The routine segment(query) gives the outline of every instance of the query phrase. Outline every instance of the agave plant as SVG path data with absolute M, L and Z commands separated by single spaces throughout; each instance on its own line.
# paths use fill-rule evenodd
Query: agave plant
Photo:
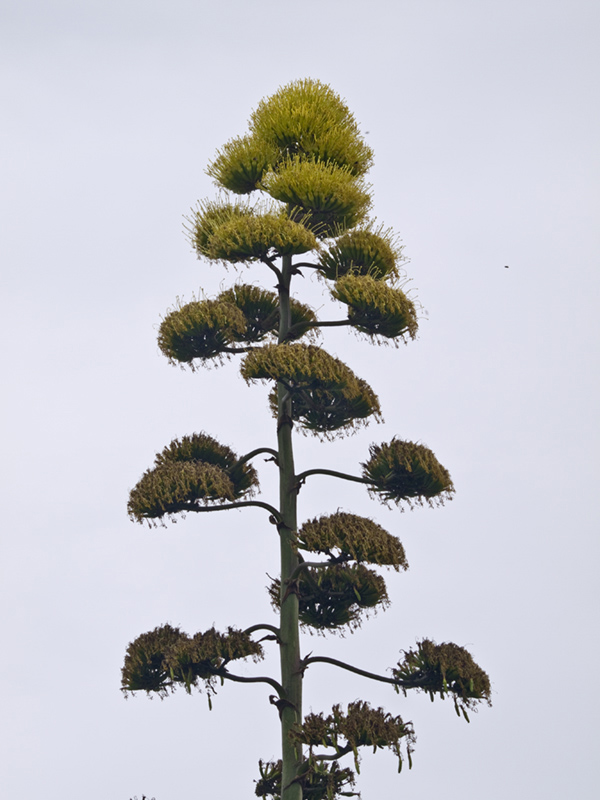
M 240 267 L 256 262 L 277 278 L 277 292 L 238 282 L 212 298 L 199 298 L 171 309 L 160 324 L 158 344 L 169 362 L 194 369 L 240 357 L 240 372 L 246 382 L 267 382 L 277 446 L 262 444 L 241 456 L 206 433 L 194 433 L 165 446 L 131 492 L 128 509 L 132 520 L 153 525 L 186 513 L 253 507 L 263 508 L 280 536 L 281 567 L 268 590 L 278 620 L 220 632 L 212 628 L 191 636 L 167 624 L 139 636 L 128 646 L 122 677 L 123 691 L 166 695 L 178 688 L 206 691 L 210 702 L 216 681 L 265 683 L 282 733 L 281 760 L 260 762 L 256 796 L 296 800 L 354 796 L 355 770 L 338 762 L 350 756 L 359 771 L 359 748 L 391 749 L 401 766 L 410 761 L 415 738 L 412 723 L 363 701 L 333 706 L 331 713 L 303 715 L 303 681 L 306 670 L 322 663 L 391 685 L 397 691 L 415 690 L 453 699 L 457 712 L 468 719 L 467 711 L 490 699 L 490 679 L 461 646 L 423 639 L 386 676 L 318 654 L 301 657 L 301 630 L 331 633 L 355 630 L 368 615 L 389 605 L 385 581 L 378 568 L 408 569 L 402 542 L 373 520 L 339 510 L 299 524 L 297 499 L 306 481 L 322 475 L 360 483 L 379 501 L 400 506 L 441 505 L 452 498 L 454 487 L 449 472 L 425 445 L 396 439 L 372 446 L 359 474 L 341 473 L 318 466 L 299 473 L 294 469 L 294 430 L 326 439 L 344 435 L 382 415 L 378 398 L 366 381 L 316 343 L 318 334 L 333 326 L 348 326 L 372 343 L 408 343 L 418 331 L 418 306 L 404 290 L 402 248 L 396 234 L 371 220 L 372 192 L 365 179 L 373 156 L 346 104 L 330 87 L 312 79 L 290 83 L 260 103 L 250 118 L 248 132 L 223 145 L 206 170 L 219 187 L 218 199 L 201 201 L 188 220 L 188 234 L 199 258 Z M 343 314 L 337 319 L 320 319 L 312 309 L 290 296 L 293 279 L 312 270 L 324 281 Z M 280 650 L 280 675 L 241 676 L 232 671 L 232 663 L 241 659 L 261 660 L 267 642 Z M 280 490 L 277 503 L 255 499 L 260 485 L 251 459 L 267 453 L 279 474 Z

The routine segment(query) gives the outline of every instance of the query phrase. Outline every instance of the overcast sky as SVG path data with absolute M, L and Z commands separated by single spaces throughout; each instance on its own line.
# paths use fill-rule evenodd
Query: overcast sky
M 300 494 L 301 519 L 341 509 L 370 516 L 403 540 L 410 565 L 408 574 L 387 573 L 392 606 L 346 639 L 305 637 L 302 651 L 335 656 L 383 674 L 420 637 L 465 645 L 493 680 L 493 704 L 465 723 L 456 717 L 451 702 L 398 696 L 388 687 L 317 664 L 306 674 L 306 710 L 321 711 L 360 698 L 412 720 L 418 736 L 413 769 L 398 776 L 392 755 L 365 753 L 359 784 L 364 799 L 587 800 L 597 796 L 598 534 L 598 73 L 599 5 L 593 0 L 335 0 L 273 1 L 3 0 L 0 12 L 2 127 L 2 485 L 2 796 L 14 800 L 126 800 L 143 794 L 161 800 L 252 798 L 258 759 L 278 756 L 278 719 L 262 686 L 226 685 L 209 713 L 204 695 L 124 700 L 118 691 L 126 643 L 167 620 L 189 632 L 274 620 L 264 586 L 277 570 L 279 544 L 261 509 L 198 516 L 152 532 L 127 520 L 127 494 L 162 447 L 176 437 L 203 430 L 242 453 L 275 443 L 265 387 L 244 385 L 236 364 L 194 374 L 170 367 L 156 346 L 156 325 L 177 297 L 214 293 L 236 280 L 235 272 L 197 261 L 182 232 L 183 218 L 197 201 L 216 192 L 204 169 L 219 145 L 242 132 L 258 101 L 291 80 L 310 76 L 329 84 L 346 99 L 376 155 L 372 180 L 375 215 L 403 238 L 410 286 L 428 314 L 417 341 L 399 349 L 374 347 L 343 329 L 327 333 L 322 343 L 378 391 L 386 421 L 332 445 L 296 436 L 298 470 L 319 466 L 358 472 L 371 444 L 397 436 L 426 443 L 453 475 L 458 494 L 446 508 L 401 514 L 372 501 L 358 485 L 313 477 Z M 317 280 L 296 280 L 296 295 L 328 317 L 341 316 Z M 258 461 L 266 502 L 276 499 L 274 465 Z M 258 266 L 242 271 L 243 279 L 272 287 L 272 274 Z M 246 675 L 278 670 L 273 656 L 262 665 L 240 666 Z

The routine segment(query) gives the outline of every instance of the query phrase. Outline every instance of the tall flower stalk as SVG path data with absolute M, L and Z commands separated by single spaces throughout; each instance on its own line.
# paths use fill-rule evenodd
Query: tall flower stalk
M 192 636 L 166 624 L 136 638 L 127 649 L 122 675 L 123 691 L 168 694 L 178 687 L 205 689 L 210 700 L 217 682 L 263 683 L 270 688 L 269 702 L 277 708 L 281 731 L 281 760 L 260 763 L 255 795 L 285 800 L 333 798 L 353 795 L 360 747 L 388 748 L 410 766 L 414 740 L 412 724 L 361 701 L 333 707 L 330 714 L 302 714 L 302 688 L 306 669 L 322 664 L 385 683 L 406 694 L 409 688 L 452 699 L 457 713 L 468 719 L 468 711 L 491 699 L 489 678 L 465 650 L 454 644 L 421 640 L 385 676 L 319 654 L 302 657 L 299 638 L 303 628 L 333 633 L 356 628 L 366 614 L 389 605 L 385 581 L 374 567 L 408 568 L 402 542 L 371 519 L 340 511 L 298 524 L 298 496 L 306 481 L 320 475 L 363 484 L 375 499 L 400 506 L 441 505 L 455 492 L 450 474 L 424 445 L 396 439 L 372 446 L 359 474 L 342 473 L 317 466 L 298 474 L 294 467 L 293 431 L 296 427 L 329 440 L 381 416 L 379 401 L 373 389 L 342 362 L 314 342 L 328 327 L 349 326 L 374 343 L 414 340 L 418 327 L 417 308 L 401 287 L 402 250 L 394 233 L 370 221 L 371 193 L 365 177 L 373 158 L 348 107 L 330 88 L 313 79 L 291 83 L 261 102 L 250 118 L 248 134 L 231 140 L 219 151 L 207 170 L 221 190 L 217 200 L 201 202 L 190 218 L 188 232 L 200 259 L 236 265 L 259 263 L 277 277 L 277 292 L 239 282 L 215 297 L 175 306 L 161 323 L 158 340 L 161 351 L 173 363 L 192 368 L 241 357 L 241 374 L 247 382 L 264 381 L 270 385 L 269 405 L 276 421 L 276 447 L 263 443 L 241 457 L 206 433 L 195 433 L 167 444 L 130 494 L 128 509 L 133 520 L 154 525 L 182 513 L 260 507 L 280 534 L 280 574 L 268 590 L 279 621 L 219 632 L 212 628 Z M 340 319 L 319 319 L 314 311 L 291 296 L 292 279 L 313 270 L 320 276 L 347 314 Z M 280 675 L 239 676 L 230 669 L 236 659 L 262 659 L 266 641 L 280 649 Z M 259 479 L 251 461 L 260 454 L 269 454 L 279 470 L 279 501 L 256 500 Z

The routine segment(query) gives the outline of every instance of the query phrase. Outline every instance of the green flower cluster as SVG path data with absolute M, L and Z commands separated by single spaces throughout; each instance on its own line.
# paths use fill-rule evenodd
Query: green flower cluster
M 380 565 L 393 566 L 397 572 L 400 568 L 406 570 L 408 566 L 403 546 L 398 538 L 390 534 L 371 519 L 348 513 L 338 512 L 332 515 L 324 516 L 305 522 L 298 531 L 298 546 L 301 550 L 318 553 L 323 553 L 337 560 L 351 560 Z
M 302 625 L 320 631 L 341 632 L 346 625 L 352 630 L 360 626 L 363 612 L 387 607 L 389 603 L 385 581 L 380 575 L 361 564 L 351 565 L 335 564 L 316 568 L 305 568 L 289 590 L 298 594 L 299 608 L 299 618 Z M 277 579 L 270 584 L 269 592 L 273 606 L 279 610 L 281 599 L 281 582 Z
M 370 276 L 348 273 L 337 281 L 331 291 L 332 296 L 349 307 L 348 319 L 357 330 L 372 337 L 379 336 L 388 339 L 408 338 L 415 339 L 418 327 L 417 312 L 414 303 L 406 296 L 404 292 Z
M 457 714 L 463 713 L 465 719 L 469 721 L 466 708 L 474 709 L 477 703 L 484 701 L 491 705 L 491 687 L 488 675 L 475 662 L 467 650 L 453 643 L 445 643 L 438 645 L 427 638 L 417 643 L 417 649 L 404 651 L 404 658 L 393 671 L 394 678 L 402 681 L 404 690 L 408 688 L 415 688 L 430 694 L 432 702 L 436 693 L 443 699 L 446 694 L 452 695 Z
M 234 353 L 246 352 L 247 346 L 278 335 L 280 316 L 278 299 L 276 294 L 251 285 L 239 284 L 219 294 L 214 300 L 195 300 L 184 305 L 180 304 L 164 318 L 159 328 L 158 343 L 160 349 L 171 363 L 179 363 L 195 369 L 197 363 L 201 364 L 213 359 L 222 359 Z M 316 319 L 313 309 L 291 298 L 291 320 L 294 327 L 294 337 L 299 338 L 309 332 Z
M 358 772 L 360 747 L 388 748 L 397 756 L 399 768 L 410 758 L 415 739 L 412 724 L 361 701 L 333 707 L 331 714 L 309 714 L 302 720 L 302 680 L 312 662 L 325 662 L 394 686 L 396 691 L 414 689 L 453 698 L 456 711 L 468 720 L 467 710 L 490 698 L 490 680 L 463 647 L 423 639 L 414 650 L 405 650 L 390 679 L 325 656 L 300 658 L 298 625 L 320 633 L 354 631 L 368 614 L 390 605 L 385 580 L 370 565 L 408 569 L 403 543 L 371 519 L 342 511 L 308 520 L 297 531 L 297 495 L 307 478 L 318 473 L 362 483 L 382 502 L 403 505 L 442 505 L 455 491 L 450 475 L 426 446 L 397 439 L 371 447 L 361 476 L 317 468 L 295 474 L 292 427 L 329 438 L 352 431 L 372 418 L 381 421 L 380 401 L 372 388 L 345 364 L 314 343 L 322 328 L 347 326 L 378 344 L 416 339 L 419 307 L 403 289 L 403 248 L 397 235 L 370 219 L 371 189 L 365 178 L 374 158 L 346 104 L 328 87 L 316 80 L 296 80 L 261 102 L 250 118 L 247 133 L 224 144 L 207 170 L 220 189 L 217 199 L 200 202 L 188 218 L 187 232 L 198 257 L 226 265 L 263 265 L 275 278 L 276 293 L 241 282 L 212 297 L 177 303 L 161 321 L 157 344 L 170 362 L 194 368 L 243 354 L 240 369 L 245 382 L 269 381 L 269 405 L 277 421 L 277 449 L 259 445 L 241 457 L 203 432 L 175 440 L 162 450 L 129 495 L 128 511 L 133 520 L 152 524 L 179 513 L 261 506 L 279 533 L 281 571 L 268 588 L 272 604 L 279 613 L 279 626 L 262 623 L 248 627 L 247 632 L 267 631 L 260 641 L 275 641 L 280 647 L 281 679 L 238 676 L 227 671 L 230 660 L 263 657 L 262 646 L 234 627 L 221 634 L 213 628 L 191 636 L 168 624 L 143 634 L 129 644 L 122 672 L 122 691 L 165 695 L 182 685 L 188 692 L 203 686 L 211 699 L 217 680 L 269 683 L 278 693 L 268 699 L 278 708 L 282 729 L 282 761 L 261 762 L 255 793 L 259 797 L 323 800 L 354 796 L 354 770 L 340 767 L 339 760 L 352 754 Z M 293 280 L 312 269 L 344 311 L 344 319 L 322 320 L 309 308 L 291 297 Z M 266 453 L 279 471 L 279 507 L 249 499 L 259 485 L 251 459 Z M 304 560 L 306 552 L 320 554 L 321 560 Z
M 304 428 L 313 432 L 325 434 L 343 429 L 350 430 L 370 415 L 380 419 L 380 408 L 378 398 L 366 382 L 358 378 L 345 364 L 314 345 L 295 344 L 265 345 L 254 350 L 245 357 L 241 367 L 241 374 L 247 382 L 258 380 L 275 380 L 284 385 L 290 394 L 292 402 L 293 419 L 299 421 Z M 277 412 L 276 395 L 271 395 L 271 406 L 275 416 Z
M 144 691 L 149 694 L 153 692 L 163 697 L 180 685 L 184 686 L 188 693 L 202 681 L 210 696 L 216 676 L 220 675 L 229 661 L 251 657 L 256 661 L 263 657 L 262 645 L 251 640 L 249 635 L 240 630 L 229 627 L 226 633 L 220 633 L 213 628 L 190 637 L 179 629 L 167 624 L 139 636 L 128 646 L 122 670 L 122 688 L 124 692 Z
M 286 204 L 291 210 L 291 218 L 304 224 L 320 238 L 326 238 L 337 235 L 342 231 L 353 227 L 365 220 L 371 204 L 371 198 L 367 188 L 362 181 L 356 178 L 348 167 L 341 167 L 332 162 L 315 161 L 295 156 L 288 160 L 275 171 L 268 172 L 263 181 L 262 188 L 274 198 Z
M 248 134 L 231 140 L 221 149 L 207 171 L 219 185 L 231 191 L 242 194 L 251 192 L 259 186 L 265 174 L 278 168 L 294 156 L 325 163 L 330 162 L 347 169 L 356 177 L 364 175 L 372 165 L 372 150 L 364 143 L 353 115 L 337 94 L 321 82 L 308 79 L 295 81 L 261 102 L 251 116 Z
M 355 783 L 354 772 L 348 768 L 341 768 L 336 760 L 328 763 L 312 759 L 307 759 L 302 764 L 295 782 L 301 785 L 304 797 L 314 800 L 333 800 L 338 797 L 360 796 L 357 792 L 348 791 Z M 255 795 L 262 798 L 270 797 L 274 800 L 280 800 L 281 796 L 282 764 L 281 760 L 274 762 L 264 762 L 260 760 L 259 767 L 261 778 L 256 782 Z
M 372 164 L 372 151 L 363 141 L 354 117 L 338 95 L 318 81 L 302 80 L 289 84 L 261 103 L 249 121 L 249 133 L 226 142 L 206 171 L 221 188 L 239 195 L 247 195 L 259 190 L 277 202 L 268 206 L 239 202 L 206 203 L 200 206 L 190 220 L 190 237 L 198 253 L 209 258 L 234 263 L 303 253 L 319 247 L 317 240 L 338 235 L 365 220 L 371 203 L 369 187 L 364 184 L 363 177 Z
M 411 508 L 416 504 L 443 505 L 445 500 L 451 500 L 454 488 L 449 472 L 438 462 L 433 452 L 426 447 L 409 441 L 404 441 L 394 438 L 391 442 L 370 446 L 370 460 L 362 464 L 364 477 L 370 484 L 369 491 L 384 502 L 394 501 L 398 506 L 404 502 Z
M 199 256 L 227 263 L 248 263 L 259 260 L 267 260 L 288 255 L 298 255 L 317 248 L 318 243 L 313 232 L 300 221 L 291 218 L 283 207 L 275 205 L 253 204 L 242 202 L 231 203 L 223 199 L 222 201 L 201 203 L 188 220 L 188 234 Z
M 357 176 L 363 176 L 372 165 L 373 153 L 363 141 L 354 117 L 347 106 L 331 88 L 317 80 L 306 79 L 293 82 L 261 102 L 251 116 L 250 129 L 253 135 L 279 148 L 283 157 L 299 155 L 326 162 L 330 161 L 349 169 Z
M 253 489 L 258 486 L 257 474 L 253 467 L 246 463 L 239 463 L 238 458 L 232 450 L 204 433 L 200 433 L 174 440 L 160 453 L 156 456 L 154 468 L 147 470 L 129 495 L 128 511 L 131 518 L 139 522 L 156 520 L 183 511 L 196 511 L 200 506 L 213 502 L 234 501 L 252 493 Z
M 399 758 L 399 772 L 402 768 L 403 756 L 403 747 L 405 747 L 410 765 L 415 736 L 411 723 L 405 723 L 400 716 L 395 717 L 381 708 L 373 709 L 367 702 L 358 701 L 349 704 L 347 712 L 342 711 L 339 705 L 333 706 L 331 714 L 326 717 L 321 714 L 308 714 L 293 735 L 296 740 L 310 747 L 311 756 L 313 748 L 320 746 L 334 748 L 336 753 L 353 751 L 356 770 L 360 772 L 359 766 L 358 747 L 373 747 L 374 752 L 378 749 L 389 748 Z
M 377 280 L 396 280 L 399 276 L 399 263 L 402 257 L 402 248 L 392 231 L 381 228 L 374 230 L 368 226 L 361 229 L 351 230 L 341 235 L 329 244 L 328 248 L 320 250 L 319 259 L 320 274 L 328 280 L 335 281 L 348 274 L 369 276 Z

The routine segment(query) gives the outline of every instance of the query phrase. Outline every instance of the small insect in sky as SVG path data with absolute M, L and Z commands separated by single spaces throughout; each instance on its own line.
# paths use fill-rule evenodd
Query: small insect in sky
M 505 265 L 505 268 L 507 269 L 510 267 L 507 265 Z

